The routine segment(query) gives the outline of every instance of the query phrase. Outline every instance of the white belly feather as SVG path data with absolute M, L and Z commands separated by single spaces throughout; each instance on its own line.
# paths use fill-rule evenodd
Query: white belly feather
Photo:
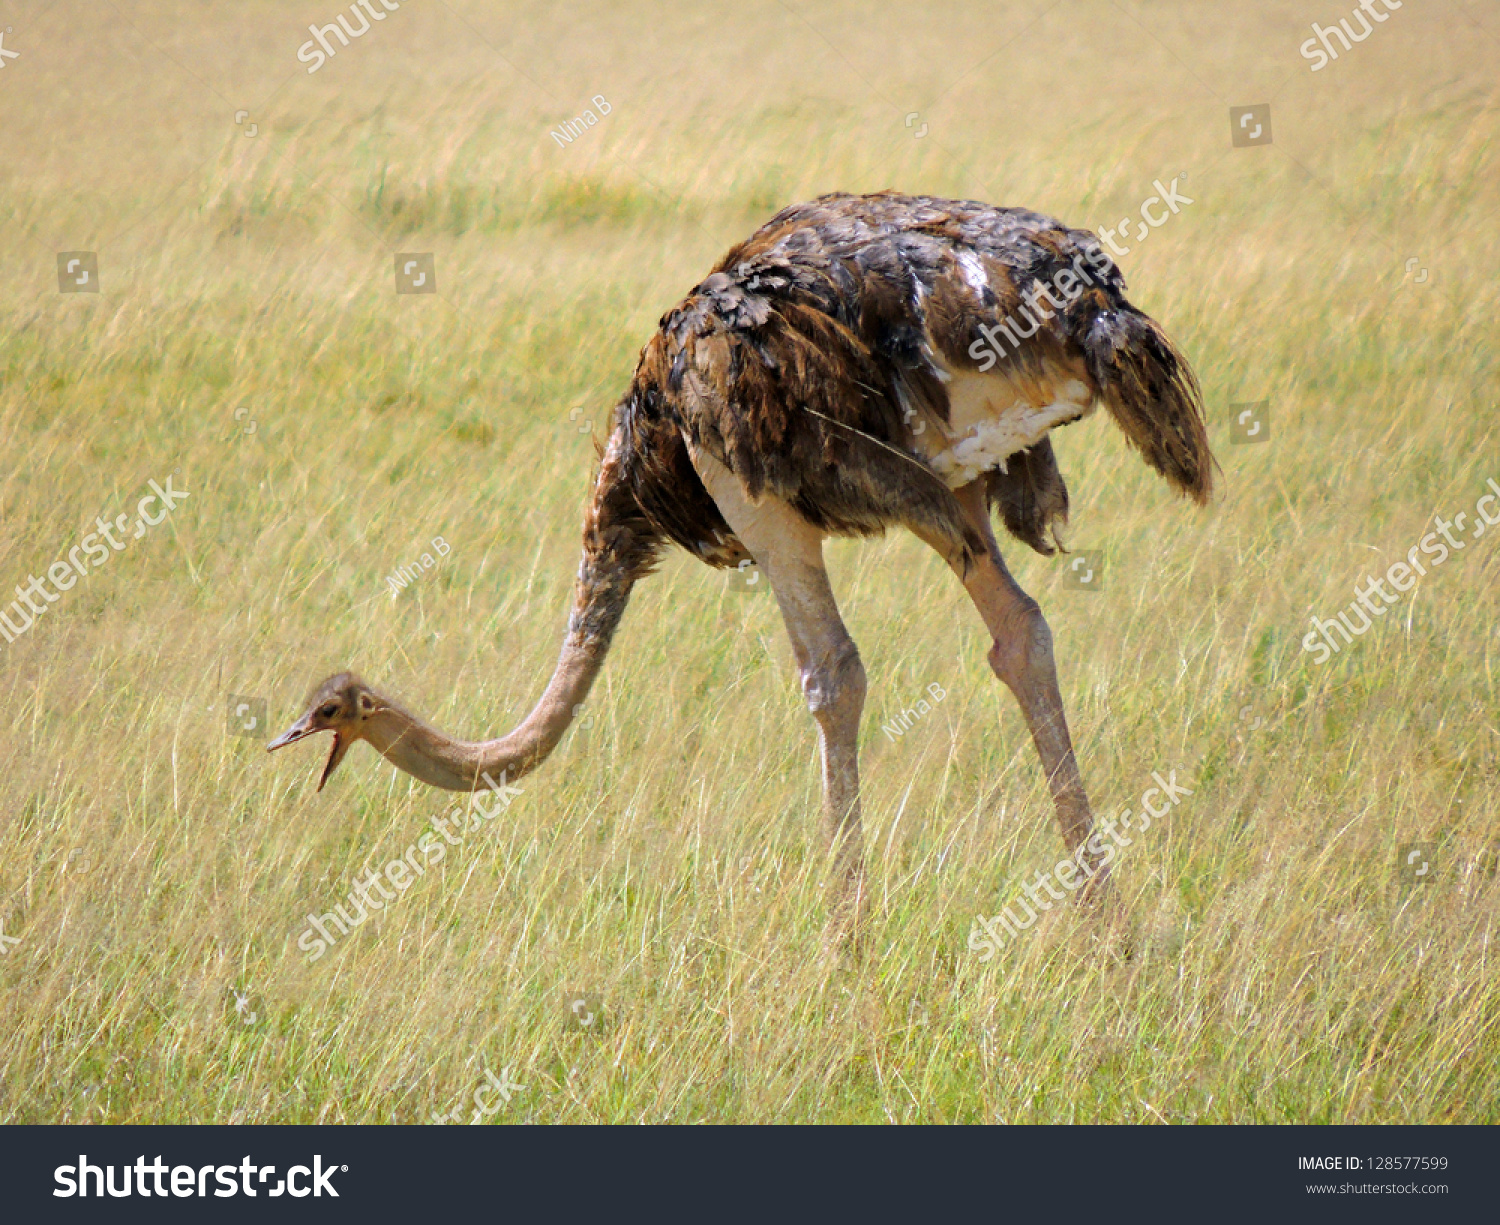
M 1093 410 L 1093 395 L 1080 379 L 1061 372 L 1057 378 L 1017 381 L 1000 374 L 942 371 L 951 406 L 947 425 L 926 419 L 912 440 L 949 487 L 957 489 L 996 467 L 1004 471 L 1006 458 L 1040 441 L 1053 427 L 1083 417 Z

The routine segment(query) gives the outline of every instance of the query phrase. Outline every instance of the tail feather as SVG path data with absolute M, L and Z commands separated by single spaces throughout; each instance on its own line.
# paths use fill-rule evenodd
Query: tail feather
M 1096 313 L 1088 322 L 1080 340 L 1092 376 L 1113 419 L 1148 463 L 1173 485 L 1200 505 L 1207 503 L 1212 492 L 1212 470 L 1216 465 L 1208 441 L 1199 387 L 1187 362 L 1153 320 L 1122 301 Z

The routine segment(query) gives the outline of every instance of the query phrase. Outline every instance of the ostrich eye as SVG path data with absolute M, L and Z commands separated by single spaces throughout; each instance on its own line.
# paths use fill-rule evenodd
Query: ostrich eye
M 319 712 L 320 716 L 325 719 L 331 719 L 337 712 L 337 706 L 334 704 L 328 704 L 321 708 Z

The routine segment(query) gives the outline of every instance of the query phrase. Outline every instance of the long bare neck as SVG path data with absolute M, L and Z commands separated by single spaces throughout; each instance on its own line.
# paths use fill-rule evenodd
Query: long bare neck
M 462 742 L 429 725 L 392 702 L 385 701 L 382 709 L 368 720 L 363 736 L 393 765 L 430 785 L 450 790 L 471 791 L 514 781 L 543 762 L 561 740 L 572 721 L 574 709 L 584 702 L 606 652 L 577 639 L 570 631 L 553 674 L 540 700 L 518 727 L 500 739 Z
M 561 740 L 599 672 L 636 581 L 651 569 L 660 537 L 643 518 L 622 472 L 621 437 L 616 433 L 604 458 L 585 521 L 584 545 L 567 632 L 555 670 L 538 703 L 517 728 L 499 739 L 471 742 L 455 740 L 390 702 L 368 720 L 362 733 L 392 764 L 426 783 L 449 790 L 469 791 L 517 780 L 543 762 Z

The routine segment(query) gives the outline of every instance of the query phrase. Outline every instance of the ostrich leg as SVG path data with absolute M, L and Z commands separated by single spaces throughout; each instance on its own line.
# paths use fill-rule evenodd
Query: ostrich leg
M 954 491 L 967 518 L 985 542 L 985 552 L 964 575 L 962 557 L 947 556 L 946 546 L 929 540 L 955 571 L 988 628 L 993 644 L 987 656 L 991 668 L 1015 695 L 1026 720 L 1048 780 L 1067 851 L 1076 856 L 1087 878 L 1079 899 L 1097 902 L 1109 893 L 1108 868 L 1099 862 L 1101 856 L 1086 849 L 1093 825 L 1090 806 L 1073 749 L 1057 679 L 1050 629 L 1036 602 L 1016 582 L 1005 565 L 991 527 L 981 482 L 976 481 Z
M 826 837 L 833 855 L 832 902 L 835 924 L 847 931 L 859 925 L 867 897 L 862 849 L 857 739 L 866 690 L 866 674 L 857 649 L 840 616 L 822 558 L 822 535 L 782 501 L 769 496 L 752 504 L 732 474 L 712 456 L 693 450 L 692 459 L 711 496 L 764 575 L 777 599 L 794 653 L 805 698 L 819 732 L 824 796 L 823 817 Z

